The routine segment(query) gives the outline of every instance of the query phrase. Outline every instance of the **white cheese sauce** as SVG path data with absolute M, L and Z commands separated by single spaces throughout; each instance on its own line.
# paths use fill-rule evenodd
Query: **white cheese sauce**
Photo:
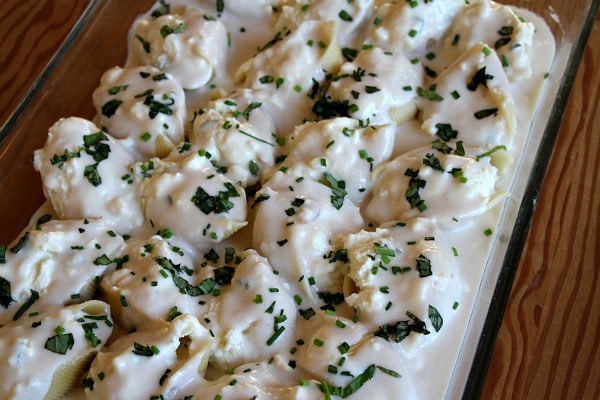
M 545 23 L 533 13 L 487 1 L 388 2 L 384 1 L 161 0 L 131 25 L 127 62 L 106 72 L 92 98 L 98 114 L 93 122 L 74 117 L 62 119 L 50 128 L 46 145 L 35 153 L 34 166 L 40 172 L 48 201 L 14 243 L 0 247 L 0 353 L 13 372 L 0 390 L 1 397 L 40 398 L 48 395 L 55 372 L 71 360 L 86 357 L 83 385 L 70 379 L 59 394 L 68 398 L 233 399 L 411 398 L 434 399 L 445 397 L 493 242 L 500 239 L 495 231 L 554 55 L 554 41 Z

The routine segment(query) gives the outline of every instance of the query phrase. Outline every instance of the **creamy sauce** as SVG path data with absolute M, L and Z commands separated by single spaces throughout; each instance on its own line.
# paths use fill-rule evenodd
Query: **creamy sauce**
M 32 219 L 32 226 L 3 251 L 1 270 L 0 345 L 4 356 L 0 370 L 17 369 L 1 393 L 16 398 L 44 397 L 63 359 L 41 345 L 29 352 L 39 378 L 34 385 L 9 355 L 10 341 L 45 341 L 55 334 L 30 324 L 37 315 L 61 316 L 95 294 L 114 328 L 102 333 L 98 344 L 81 333 L 62 357 L 89 354 L 93 359 L 83 381 L 68 398 L 316 399 L 340 396 L 354 398 L 444 398 L 494 240 L 500 240 L 495 232 L 554 52 L 554 42 L 544 22 L 535 15 L 487 1 L 386 2 L 380 1 L 220 1 L 160 1 L 132 25 L 126 65 L 107 70 L 94 94 L 95 121 L 66 117 L 51 127 L 45 147 L 35 152 L 34 167 L 40 172 L 48 202 Z M 76 331 L 78 318 L 54 317 L 64 327 Z

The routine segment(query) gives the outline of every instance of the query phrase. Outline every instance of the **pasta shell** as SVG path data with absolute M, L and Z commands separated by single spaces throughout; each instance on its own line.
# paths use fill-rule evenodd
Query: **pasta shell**
M 377 180 L 382 173 L 385 172 L 388 166 L 388 163 L 383 163 L 374 168 L 371 174 L 371 179 L 373 180 Z
M 503 171 L 514 162 L 514 158 L 504 149 L 500 149 L 492 154 L 490 157 L 490 163 L 494 166 L 500 171 Z
M 358 293 L 358 289 L 355 283 L 349 276 L 350 275 L 346 275 L 344 276 L 343 287 L 343 291 L 344 297 L 347 297 L 355 293 Z
M 91 300 L 86 302 L 79 305 L 75 310 L 79 309 L 82 312 L 86 313 L 88 315 L 97 316 L 110 314 L 110 309 L 109 305 L 102 301 L 96 300 Z
M 100 347 L 87 347 L 73 358 L 58 367 L 53 375 L 50 387 L 43 400 L 59 400 L 71 390 L 81 379 L 92 360 L 98 351 Z M 94 316 L 109 315 L 110 311 L 108 304 L 97 300 L 92 300 L 73 307 L 73 316 L 81 314 L 88 316 Z
M 337 25 L 333 20 L 324 25 L 326 39 L 324 41 L 327 45 L 320 60 L 320 64 L 323 68 L 325 70 L 332 73 L 337 73 L 343 61 L 343 58 L 341 50 L 337 40 Z
M 92 360 L 98 351 L 89 351 L 80 355 L 70 362 L 62 365 L 57 369 L 53 376 L 50 388 L 44 398 L 44 400 L 58 400 L 71 391 L 74 386 L 81 381 L 82 376 Z
M 158 135 L 156 139 L 155 144 L 156 156 L 160 158 L 164 157 L 170 153 L 174 148 L 174 147 L 171 141 L 166 138 L 162 135 Z
M 416 102 L 413 98 L 413 100 L 406 104 L 398 107 L 391 108 L 388 112 L 390 116 L 398 125 L 402 125 L 415 117 L 417 113 L 417 107 Z
M 486 210 L 488 210 L 492 209 L 499 204 L 505 200 L 509 195 L 507 192 L 501 191 L 496 191 L 490 198 L 487 204 L 486 205 Z
M 237 70 L 234 75 L 234 83 L 239 85 L 243 83 L 246 79 L 248 74 L 248 72 L 252 67 L 254 64 L 254 58 L 250 58 L 241 65 Z
M 137 398 L 148 398 L 152 395 L 160 393 L 165 398 L 181 398 L 183 393 L 193 392 L 195 387 L 203 382 L 203 374 L 206 369 L 213 339 L 208 330 L 201 325 L 196 317 L 184 313 L 169 322 L 159 321 L 155 324 L 121 337 L 114 341 L 109 348 L 99 353 L 92 363 L 87 376 L 94 381 L 93 390 L 86 389 L 86 399 L 127 398 L 134 392 Z M 133 351 L 139 344 L 150 345 L 157 350 L 154 356 L 141 357 Z M 124 370 L 117 366 L 135 362 L 140 368 Z M 102 380 L 95 379 L 101 371 L 106 373 Z M 169 374 L 163 375 L 168 368 Z M 163 376 L 160 385 L 158 379 Z M 141 381 L 146 385 L 140 386 Z
M 66 307 L 53 307 L 39 313 L 33 313 L 1 328 L 0 338 L 3 356 L 0 360 L 0 398 L 39 399 L 59 400 L 79 383 L 86 369 L 96 354 L 109 339 L 113 327 L 109 305 L 97 299 L 83 303 Z M 22 382 L 36 383 L 27 385 Z
M 491 90 L 489 91 L 491 98 L 495 100 L 496 104 L 500 105 L 498 112 L 505 122 L 506 126 L 507 136 L 511 141 L 515 134 L 517 126 L 515 115 L 517 115 L 514 102 L 508 93 L 497 88 L 491 88 Z
M 191 324 L 189 317 L 179 317 L 172 322 L 179 327 L 182 336 L 179 337 L 179 345 L 175 351 L 178 363 L 183 367 L 187 363 L 189 363 L 197 365 L 197 371 L 199 375 L 202 375 L 207 368 L 208 364 L 212 339 L 201 341 L 197 336 L 195 324 Z
M 79 297 L 76 299 L 66 303 L 67 304 L 77 304 L 92 299 L 92 298 L 96 292 L 98 285 L 96 279 L 90 279 L 80 288 L 78 293 Z

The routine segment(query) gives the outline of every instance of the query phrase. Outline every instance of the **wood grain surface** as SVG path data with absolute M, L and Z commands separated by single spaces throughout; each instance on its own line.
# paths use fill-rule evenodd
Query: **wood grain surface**
M 482 395 L 482 399 L 600 399 L 600 237 L 598 230 L 600 197 L 600 19 L 597 19 L 578 75 L 537 204 L 537 209 L 498 338 Z M 4 0 L 0 9 L 0 115 L 0 125 L 10 113 L 70 30 L 88 2 L 80 0 L 41 1 L 37 0 Z M 82 71 L 77 85 L 87 85 L 85 90 L 92 90 L 96 82 L 85 75 Z M 19 183 L 9 182 L 0 187 L 0 197 L 4 197 L 11 186 Z M 14 235 L 3 225 L 0 231 L 2 241 Z M 112 56 L 101 52 L 107 50 L 98 47 L 99 59 Z M 69 105 L 84 110 L 89 110 L 90 105 Z M 89 74 L 97 77 L 104 65 Z M 9 143 L 9 150 L 19 144 Z M 117 54 L 115 59 L 122 59 L 123 54 Z
M 82 14 L 90 1 L 84 0 L 59 0 L 55 1 L 35 0 L 4 0 L 0 8 L 0 77 L 0 127 L 4 124 L 18 104 L 55 53 Z

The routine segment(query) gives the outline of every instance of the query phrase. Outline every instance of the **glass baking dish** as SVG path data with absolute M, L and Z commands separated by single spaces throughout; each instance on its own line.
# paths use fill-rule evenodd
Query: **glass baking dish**
M 556 57 L 523 154 L 535 155 L 520 160 L 509 200 L 505 204 L 483 280 L 479 289 L 446 397 L 450 399 L 478 397 L 484 382 L 497 334 L 534 211 L 537 197 L 561 122 L 570 92 L 600 0 L 576 0 L 569 2 L 558 0 L 513 0 L 509 3 L 533 11 L 542 16 L 553 32 L 556 42 Z M 61 117 L 76 116 L 92 119 L 94 115 L 91 96 L 105 70 L 124 63 L 126 56 L 126 36 L 133 19 L 151 7 L 155 0 L 147 0 L 123 3 L 117 0 L 92 0 L 85 14 L 39 79 L 0 133 L 0 244 L 10 243 L 28 223 L 30 217 L 44 200 L 40 178 L 31 165 L 33 151 L 43 146 L 48 128 Z

